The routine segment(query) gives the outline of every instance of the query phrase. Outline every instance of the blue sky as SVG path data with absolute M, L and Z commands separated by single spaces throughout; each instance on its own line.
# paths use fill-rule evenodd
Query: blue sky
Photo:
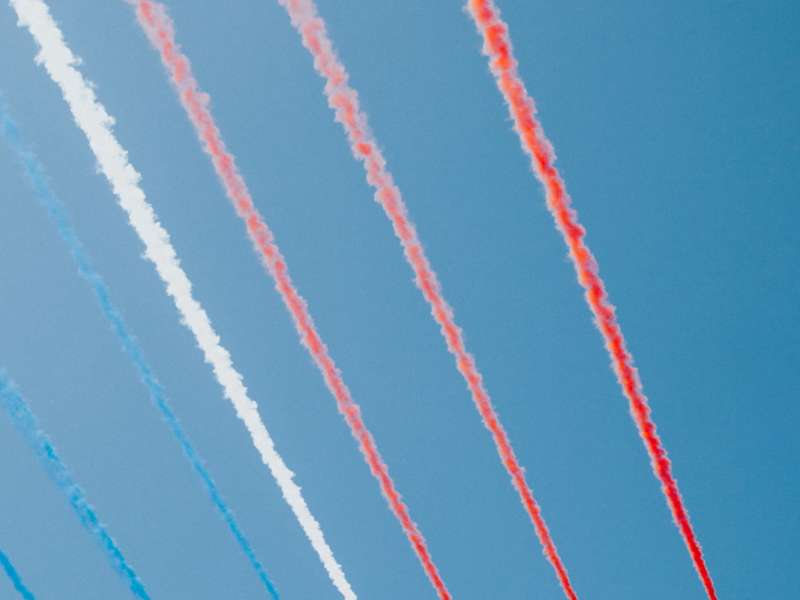
M 798 253 L 799 8 L 790 2 L 535 3 L 501 2 L 528 85 L 617 310 L 721 598 L 788 597 L 800 586 L 798 501 L 800 497 Z M 318 4 L 456 314 L 581 598 L 703 599 L 703 591 L 658 488 L 573 273 L 480 50 L 480 39 L 459 2 L 324 2 Z M 178 33 L 225 137 L 356 400 L 455 598 L 561 598 L 560 590 L 391 232 L 321 93 L 322 83 L 278 3 L 243 0 L 233 7 L 195 0 L 170 2 Z M 52 0 L 50 6 L 100 99 L 117 121 L 116 130 L 204 305 L 357 594 L 363 598 L 435 598 L 434 593 L 390 512 L 222 192 L 157 59 L 124 3 Z M 0 360 L 154 598 L 263 598 L 266 594 L 157 412 L 7 147 L 1 145 Z M 332 585 L 147 261 L 55 85 L 34 61 L 35 44 L 7 7 L 0 12 L 0 86 L 25 138 L 41 159 L 78 232 L 173 406 L 284 598 L 338 598 Z M 0 547 L 38 598 L 125 598 L 130 597 L 7 419 L 0 417 Z M 0 596 L 14 597 L 10 581 L 0 579 Z

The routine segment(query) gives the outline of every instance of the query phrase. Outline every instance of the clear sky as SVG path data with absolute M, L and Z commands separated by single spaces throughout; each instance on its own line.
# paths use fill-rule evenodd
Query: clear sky
M 535 2 L 501 1 L 522 70 L 617 311 L 721 599 L 792 598 L 800 586 L 800 313 L 799 307 L 800 7 L 791 1 Z M 460 0 L 388 2 L 320 0 L 319 7 L 465 335 L 581 599 L 701 600 L 705 595 L 663 499 L 556 230 L 480 50 L 481 41 Z M 322 81 L 277 1 L 170 1 L 180 41 L 261 211 L 274 233 L 297 283 L 455 599 L 562 599 L 563 594 L 407 266 L 391 229 L 322 94 Z M 434 599 L 435 594 L 388 508 L 225 197 L 158 60 L 124 2 L 50 0 L 50 7 L 102 102 L 117 120 L 116 131 L 214 324 L 359 598 Z M 7 147 L 0 143 L 0 359 L 154 599 L 264 598 L 268 597 L 170 434 Z M 85 245 L 191 438 L 285 600 L 339 597 L 171 302 L 106 183 L 55 84 L 33 60 L 37 48 L 9 7 L 0 9 L 0 87 L 26 141 L 34 147 Z M 36 598 L 129 599 L 129 595 L 5 416 L 0 416 L 0 545 Z M 0 597 L 15 597 L 10 581 L 0 576 Z

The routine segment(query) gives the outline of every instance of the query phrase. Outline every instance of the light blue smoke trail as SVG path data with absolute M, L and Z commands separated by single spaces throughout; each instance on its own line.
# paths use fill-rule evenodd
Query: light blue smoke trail
M 181 445 L 186 456 L 202 480 L 211 499 L 221 514 L 250 563 L 274 600 L 279 600 L 278 593 L 226 503 L 219 493 L 215 484 L 171 409 L 164 392 L 144 358 L 116 308 L 111 302 L 108 289 L 94 270 L 90 261 L 69 223 L 65 212 L 49 185 L 42 166 L 36 157 L 20 139 L 17 126 L 11 119 L 4 104 L 0 98 L 0 117 L 3 135 L 14 152 L 24 165 L 27 176 L 50 217 L 55 223 L 62 238 L 67 244 L 83 278 L 89 283 L 111 327 L 123 345 L 123 349 L 134 362 L 141 378 L 149 390 L 151 399 Z
M 87 501 L 81 489 L 74 480 L 13 384 L 0 367 L 0 397 L 14 424 L 24 437 L 51 478 L 65 495 L 86 529 L 91 533 L 97 543 L 104 551 L 109 561 L 118 573 L 129 586 L 134 595 L 143 600 L 150 600 L 141 582 L 122 555 L 120 550 L 98 519 L 94 511 Z
M 23 584 L 19 575 L 14 568 L 5 554 L 0 550 L 0 561 L 6 573 L 11 580 L 15 588 L 22 596 L 24 600 L 35 600 L 34 596 Z

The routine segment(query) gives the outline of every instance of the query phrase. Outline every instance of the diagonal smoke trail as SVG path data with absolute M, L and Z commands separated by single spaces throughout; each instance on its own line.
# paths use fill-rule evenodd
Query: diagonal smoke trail
M 14 568 L 7 556 L 0 550 L 0 563 L 17 591 L 19 592 L 24 600 L 35 600 L 34 596 L 26 587 L 23 583 L 19 575 Z
M 586 298 L 612 359 L 613 366 L 624 394 L 629 400 L 631 413 L 642 437 L 676 523 L 685 541 L 709 598 L 715 600 L 716 593 L 672 472 L 670 461 L 657 433 L 638 374 L 616 319 L 614 306 L 610 303 L 595 259 L 584 241 L 585 230 L 578 222 L 564 183 L 554 165 L 555 155 L 552 147 L 536 117 L 535 105 L 518 73 L 507 26 L 492 0 L 468 0 L 468 9 L 484 39 L 483 53 L 489 57 L 490 67 L 507 103 L 524 151 L 530 156 L 535 173 L 545 187 L 548 207 L 555 219 L 557 227 L 564 237 L 580 283 L 586 289 Z
M 19 136 L 17 125 L 12 121 L 5 106 L 0 102 L 0 117 L 4 137 L 23 165 L 28 178 L 39 199 L 56 225 L 59 234 L 67 245 L 78 267 L 80 275 L 89 283 L 112 329 L 122 343 L 123 349 L 133 361 L 141 379 L 147 387 L 152 401 L 163 418 L 167 422 L 189 461 L 202 480 L 208 494 L 227 524 L 250 563 L 274 600 L 279 600 L 277 592 L 250 544 L 218 490 L 214 482 L 170 407 L 163 389 L 148 365 L 116 307 L 111 303 L 109 291 L 95 270 L 69 223 L 66 213 L 48 183 L 42 166 L 36 157 L 24 144 Z
M 449 351 L 455 356 L 457 368 L 464 378 L 485 425 L 491 432 L 502 461 L 511 476 L 512 483 L 519 493 L 524 507 L 533 523 L 545 555 L 555 568 L 560 581 L 570 599 L 577 600 L 540 509 L 526 480 L 524 469 L 518 462 L 498 415 L 484 386 L 473 356 L 467 352 L 461 330 L 456 324 L 452 309 L 444 298 L 439 281 L 428 260 L 398 189 L 386 167 L 386 161 L 368 127 L 366 114 L 360 109 L 357 92 L 347 84 L 348 76 L 343 65 L 335 54 L 323 20 L 319 17 L 313 0 L 278 0 L 290 15 L 292 24 L 300 33 L 303 44 L 314 56 L 314 67 L 326 81 L 325 91 L 329 105 L 335 112 L 335 120 L 342 123 L 356 159 L 364 162 L 368 183 L 376 190 L 375 200 L 381 204 L 393 225 L 395 233 L 404 249 L 404 253 L 416 276 L 415 282 L 430 305 L 434 319 L 439 324 Z
M 23 436 L 52 480 L 64 494 L 85 528 L 89 531 L 97 544 L 104 552 L 109 562 L 129 587 L 135 597 L 145 600 L 150 600 L 141 582 L 114 541 L 100 522 L 81 489 L 74 480 L 47 437 L 41 429 L 21 395 L 17 391 L 12 381 L 8 379 L 4 371 L 0 367 L 0 398 L 13 423 Z
M 143 0 L 125 0 L 136 7 L 138 20 L 153 45 L 157 49 L 203 146 L 210 157 L 227 195 L 241 218 L 246 221 L 248 233 L 260 258 L 276 283 L 276 287 L 293 318 L 302 342 L 310 352 L 349 427 L 374 475 L 378 479 L 381 490 L 411 543 L 426 573 L 443 600 L 451 597 L 433 562 L 425 540 L 396 489 L 374 439 L 364 423 L 359 406 L 355 403 L 313 322 L 306 303 L 292 283 L 286 262 L 274 241 L 273 235 L 255 206 L 245 183 L 236 166 L 234 157 L 227 150 L 208 106 L 210 97 L 201 91 L 192 74 L 190 62 L 180 51 L 175 41 L 173 24 L 161 3 Z
M 106 176 L 135 230 L 145 245 L 145 257 L 152 261 L 182 317 L 182 322 L 192 331 L 226 396 L 233 404 L 239 417 L 245 424 L 258 451 L 281 489 L 283 495 L 315 549 L 334 584 L 347 600 L 355 600 L 355 595 L 325 540 L 319 525 L 312 515 L 290 471 L 278 453 L 257 411 L 257 404 L 249 398 L 241 376 L 233 367 L 230 355 L 221 345 L 207 314 L 192 295 L 190 282 L 181 268 L 168 234 L 156 219 L 155 213 L 138 184 L 140 176 L 128 162 L 127 155 L 112 133 L 113 119 L 98 101 L 92 88 L 74 66 L 78 61 L 66 45 L 62 34 L 42 0 L 10 0 L 19 18 L 18 24 L 28 28 L 41 49 L 36 60 L 45 67 L 52 79 L 59 85 L 76 122 L 86 135 L 102 172 Z

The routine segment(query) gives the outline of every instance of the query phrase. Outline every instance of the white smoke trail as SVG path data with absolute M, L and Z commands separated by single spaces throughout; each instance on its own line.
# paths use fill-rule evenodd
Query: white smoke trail
M 18 25 L 27 27 L 41 49 L 36 58 L 37 63 L 43 65 L 55 83 L 59 85 L 77 124 L 85 133 L 102 172 L 107 178 L 134 228 L 146 247 L 145 256 L 154 263 L 158 272 L 181 315 L 183 323 L 192 331 L 226 396 L 233 404 L 239 417 L 249 430 L 254 444 L 280 487 L 283 495 L 318 554 L 333 583 L 347 600 L 355 600 L 356 596 L 346 579 L 330 548 L 325 541 L 319 525 L 310 512 L 290 471 L 276 451 L 273 443 L 257 411 L 257 404 L 248 397 L 241 375 L 233 368 L 230 355 L 221 345 L 206 313 L 191 294 L 191 284 L 181 267 L 167 233 L 157 220 L 153 209 L 138 184 L 140 176 L 128 162 L 127 153 L 120 145 L 111 131 L 114 120 L 97 100 L 91 86 L 74 67 L 80 61 L 66 46 L 62 33 L 42 0 L 9 0 L 19 17 Z

